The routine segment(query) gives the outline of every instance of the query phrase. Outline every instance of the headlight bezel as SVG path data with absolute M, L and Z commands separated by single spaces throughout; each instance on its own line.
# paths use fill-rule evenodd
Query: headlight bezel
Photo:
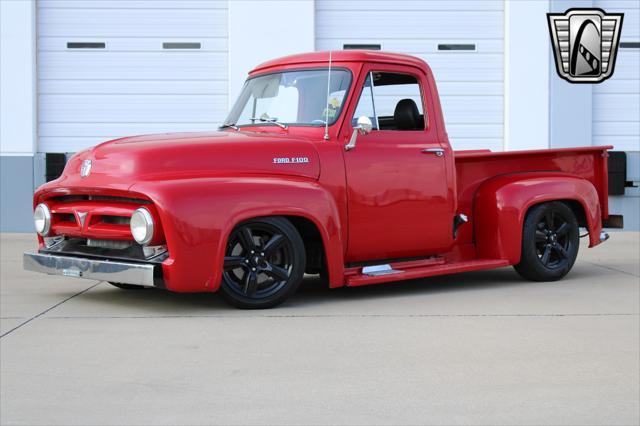
M 148 209 L 141 207 L 133 211 L 130 221 L 130 230 L 133 238 L 139 245 L 147 245 L 153 240 L 155 227 L 153 216 Z M 145 235 L 140 235 L 138 231 L 133 228 L 139 226 L 144 226 Z M 139 219 L 143 221 L 140 224 L 136 223 Z
M 40 236 L 45 237 L 50 233 L 51 229 L 51 218 L 52 220 L 51 212 L 47 204 L 41 203 L 35 207 L 33 215 L 34 221 L 34 226 L 36 231 Z M 43 222 L 42 229 L 38 226 L 38 221 L 40 220 Z M 42 218 L 40 219 L 37 215 L 41 212 Z

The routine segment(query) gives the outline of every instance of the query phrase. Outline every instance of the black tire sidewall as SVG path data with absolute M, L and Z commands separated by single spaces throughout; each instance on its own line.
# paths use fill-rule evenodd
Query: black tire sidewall
M 527 279 L 535 281 L 555 281 L 564 277 L 572 268 L 576 260 L 579 248 L 579 229 L 576 217 L 571 208 L 565 203 L 556 201 L 542 204 L 532 207 L 528 212 L 523 227 L 521 260 L 515 267 L 516 271 L 522 276 Z M 549 268 L 541 262 L 536 251 L 535 240 L 535 236 L 536 226 L 550 209 L 557 215 L 567 222 L 571 226 L 568 232 L 569 244 L 567 262 L 560 267 L 554 268 Z
M 244 309 L 264 309 L 273 307 L 282 303 L 294 294 L 297 290 L 303 279 L 306 263 L 306 259 L 304 243 L 297 229 L 292 225 L 290 221 L 282 217 L 265 217 L 248 220 L 237 225 L 234 230 L 242 226 L 256 224 L 266 224 L 276 228 L 288 239 L 292 246 L 292 266 L 292 272 L 286 284 L 277 292 L 267 297 L 260 299 L 256 299 L 243 296 L 230 289 L 223 273 L 220 290 L 221 294 L 226 301 L 236 307 Z

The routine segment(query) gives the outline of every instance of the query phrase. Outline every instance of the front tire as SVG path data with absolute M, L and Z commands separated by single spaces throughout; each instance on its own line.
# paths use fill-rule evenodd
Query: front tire
M 283 302 L 295 293 L 302 281 L 306 262 L 304 243 L 297 230 L 287 219 L 279 217 L 269 217 L 249 220 L 237 226 L 230 234 L 225 253 L 221 290 L 222 295 L 231 305 L 245 309 L 261 309 L 273 307 Z
M 577 257 L 579 246 L 579 227 L 574 213 L 564 202 L 550 202 L 535 206 L 528 211 L 523 228 L 521 260 L 514 268 L 524 278 L 534 281 L 555 281 L 564 277 L 571 269 Z

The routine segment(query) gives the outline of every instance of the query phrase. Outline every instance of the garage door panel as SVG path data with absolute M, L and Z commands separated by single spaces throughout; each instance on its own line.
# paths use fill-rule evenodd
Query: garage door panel
M 115 138 L 109 137 L 74 137 L 66 136 L 64 137 L 40 137 L 40 143 L 48 148 L 47 152 L 72 153 L 80 151 L 84 149 Z
M 173 50 L 165 53 L 193 52 L 227 52 L 228 47 L 226 38 L 197 37 L 187 40 L 183 38 L 174 39 L 167 37 L 112 38 L 108 39 L 97 37 L 61 37 L 40 37 L 38 43 L 40 52 L 47 52 L 52 51 L 65 52 L 72 54 L 87 53 L 87 51 L 81 51 L 67 48 L 67 42 L 105 42 L 105 48 L 101 49 L 91 50 L 94 52 L 106 53 L 117 52 L 135 52 L 162 51 L 164 42 L 191 42 L 200 43 L 200 48 L 192 50 Z
M 640 139 L 636 136 L 597 136 L 593 135 L 593 146 L 613 145 L 613 150 L 626 151 L 631 151 L 636 152 L 640 151 Z
M 441 98 L 441 102 L 445 121 L 447 128 L 451 125 L 458 124 L 473 124 L 478 123 L 482 124 L 489 123 L 502 125 L 503 107 L 503 102 L 502 97 L 494 96 L 496 97 L 445 97 Z
M 482 82 L 473 81 L 469 82 L 459 81 L 442 81 L 438 80 L 437 87 L 440 96 L 474 96 L 483 95 L 502 96 L 502 92 L 504 84 L 502 81 Z
M 228 82 L 227 1 L 152 1 L 52 0 L 38 2 L 38 88 L 39 152 L 73 152 L 106 140 L 134 134 L 180 131 L 214 130 L 226 115 Z M 67 42 L 105 42 L 104 49 L 68 49 Z M 164 42 L 197 42 L 199 49 L 164 49 Z
M 479 138 L 460 138 L 456 139 L 454 143 L 452 143 L 453 148 L 457 151 L 464 150 L 469 150 L 488 149 L 492 151 L 501 151 L 504 149 L 502 139 L 494 138 Z
M 227 12 L 223 9 L 208 9 L 202 10 L 177 8 L 173 9 L 79 9 L 71 8 L 55 9 L 42 9 L 39 15 L 39 36 L 48 37 L 56 36 L 69 37 L 100 37 L 109 38 L 126 36 L 131 37 L 219 37 L 227 37 L 226 16 Z M 226 25 L 215 25 L 216 21 Z
M 619 121 L 594 121 L 593 134 L 597 136 L 636 136 L 640 137 L 640 122 L 636 121 L 629 122 Z
M 366 0 L 366 10 L 373 11 L 384 11 L 389 10 L 390 5 L 393 9 L 407 11 L 449 11 L 453 10 L 476 11 L 502 11 L 503 5 L 503 1 L 499 0 L 489 1 L 465 0 L 467 1 L 451 0 L 444 2 L 441 0 L 395 0 L 391 2 L 388 0 Z M 363 3 L 351 1 L 337 0 L 326 0 L 317 2 L 317 9 L 326 11 L 329 10 L 343 12 L 358 12 L 363 10 Z
M 503 105 L 504 79 L 504 1 L 398 1 L 374 0 L 365 2 L 352 0 L 316 0 L 316 49 L 321 50 L 341 50 L 344 44 L 379 44 L 383 50 L 412 54 L 428 62 L 434 74 L 438 88 L 448 134 L 455 149 L 474 149 L 487 148 L 495 150 L 503 150 L 504 109 Z M 476 50 L 439 50 L 439 44 L 472 44 Z
M 594 145 L 614 145 L 615 150 L 640 151 L 640 50 L 636 48 L 627 48 L 619 47 L 614 73 L 610 79 L 593 87 L 593 121 L 592 128 Z M 630 41 L 637 42 L 640 38 L 640 4 L 636 1 L 609 0 L 595 2 L 595 6 L 602 8 L 607 12 L 624 13 L 621 35 L 621 42 Z
M 40 9 L 53 8 L 60 9 L 65 8 L 76 9 L 80 8 L 95 9 L 148 9 L 152 8 L 157 9 L 174 9 L 178 8 L 185 9 L 225 9 L 227 4 L 226 0 L 164 0 L 160 1 L 156 0 L 122 0 L 118 1 L 110 0 L 38 0 Z
M 449 137 L 457 140 L 460 139 L 499 139 L 503 137 L 503 128 L 502 124 L 488 124 L 484 123 L 466 124 L 453 124 L 447 126 L 447 132 Z
M 496 54 L 487 54 L 462 53 L 454 55 L 440 55 L 422 56 L 421 58 L 429 63 L 435 78 L 437 82 L 454 81 L 502 81 L 503 77 L 503 65 L 502 55 Z
M 223 53 L 183 52 L 143 52 L 139 53 L 127 52 L 80 52 L 40 52 L 39 57 L 38 71 L 43 78 L 54 79 L 89 79 L 93 80 L 112 79 L 134 79 L 138 80 L 155 79 L 175 80 L 188 79 L 209 79 L 213 76 L 227 74 L 227 55 Z
M 371 44 L 369 43 L 381 44 L 381 48 L 386 51 L 399 52 L 420 56 L 431 54 L 459 54 L 458 52 L 444 51 L 438 50 L 438 44 L 474 44 L 477 53 L 503 53 L 504 49 L 504 42 L 500 39 L 477 39 L 473 37 L 465 38 L 451 38 L 447 39 L 436 35 L 431 35 L 435 38 L 427 38 L 419 37 L 386 39 L 381 43 L 379 37 L 365 38 L 360 38 L 318 39 L 316 43 L 316 50 L 342 50 L 344 44 Z M 473 54 L 473 52 L 465 52 L 468 54 Z
M 624 13 L 623 24 L 621 35 L 621 41 L 636 41 L 640 35 L 640 12 L 637 6 L 638 3 L 636 2 L 636 8 L 614 8 L 607 6 L 605 11 L 609 12 Z
M 637 121 L 640 114 L 640 106 L 637 101 L 638 96 L 633 94 L 616 94 L 614 95 L 595 95 L 593 100 L 594 108 L 594 121 L 624 121 L 633 122 Z
M 93 80 L 62 79 L 64 80 L 40 80 L 38 90 L 40 94 L 82 94 L 86 95 L 101 94 L 124 94 L 128 95 L 143 94 L 153 95 L 162 94 L 191 95 L 217 95 L 226 92 L 228 83 L 226 79 L 213 80 L 102 80 L 98 84 Z
M 619 48 L 616 60 L 613 78 L 618 79 L 638 79 L 638 75 L 640 72 L 640 49 L 625 49 Z
M 154 133 L 213 131 L 218 127 L 205 120 L 201 122 L 175 122 L 145 123 L 141 122 L 131 123 L 110 123 L 102 124 L 98 126 L 93 123 L 70 123 L 62 122 L 42 123 L 40 129 L 40 136 L 45 137 L 99 137 L 108 139 L 126 136 Z
M 93 95 L 89 96 L 71 95 L 40 95 L 42 119 L 40 123 L 55 122 L 98 123 L 127 122 L 202 122 L 212 121 L 212 117 L 224 118 L 227 105 L 226 96 L 156 95 Z
M 397 10 L 386 10 L 382 13 L 369 10 L 361 10 L 356 18 L 367 25 L 354 25 L 354 16 L 347 13 L 321 10 L 317 10 L 316 23 L 317 33 L 322 34 L 321 39 L 343 39 L 347 37 L 370 37 L 375 35 L 378 39 L 439 37 L 440 38 L 460 38 L 464 34 L 474 33 L 476 39 L 498 39 L 503 37 L 503 12 L 475 12 L 459 11 L 455 13 L 439 11 L 426 11 L 416 10 L 409 13 Z M 389 3 L 392 8 L 394 3 Z
M 628 79 L 624 80 L 619 78 L 616 73 L 613 78 L 607 80 L 593 87 L 594 94 L 604 94 L 608 93 L 613 94 L 640 94 L 640 79 Z

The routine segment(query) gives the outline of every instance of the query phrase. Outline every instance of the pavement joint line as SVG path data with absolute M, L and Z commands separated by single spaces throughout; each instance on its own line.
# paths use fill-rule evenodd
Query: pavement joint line
M 137 316 L 49 316 L 43 319 L 49 320 L 72 319 L 163 319 L 186 318 L 237 318 L 241 319 L 254 318 L 417 318 L 440 317 L 548 317 L 597 317 L 620 316 L 640 316 L 640 313 L 575 313 L 561 314 L 557 313 L 555 314 L 398 314 L 330 314 L 304 315 L 286 314 L 264 315 L 251 315 L 247 316 L 235 315 L 163 315 Z
M 67 298 L 48 308 L 36 315 L 21 323 L 15 327 L 0 335 L 0 339 L 6 336 L 25 325 L 61 305 L 75 297 L 80 295 L 86 292 L 100 284 L 99 282 Z
M 636 275 L 636 274 L 610 267 L 606 266 L 596 263 L 584 260 L 580 261 L 586 263 L 587 263 L 601 268 L 620 273 L 640 278 L 640 275 Z

